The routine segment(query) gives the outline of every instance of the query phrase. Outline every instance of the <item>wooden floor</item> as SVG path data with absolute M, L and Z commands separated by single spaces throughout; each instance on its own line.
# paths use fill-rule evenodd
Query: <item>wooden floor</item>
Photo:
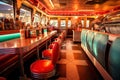
M 82 49 L 80 43 L 74 43 L 72 40 L 72 38 L 67 38 L 64 42 L 61 49 L 61 59 L 58 61 L 57 66 L 57 71 L 59 75 L 59 77 L 55 80 L 103 80 L 103 79 L 99 73 L 96 69 L 92 64 L 88 58 L 85 53 Z

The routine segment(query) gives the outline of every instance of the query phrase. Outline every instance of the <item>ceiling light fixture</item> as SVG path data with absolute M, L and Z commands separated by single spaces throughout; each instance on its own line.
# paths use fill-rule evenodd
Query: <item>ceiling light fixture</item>
M 54 8 L 54 6 L 52 0 L 49 0 L 50 3 L 53 8 Z

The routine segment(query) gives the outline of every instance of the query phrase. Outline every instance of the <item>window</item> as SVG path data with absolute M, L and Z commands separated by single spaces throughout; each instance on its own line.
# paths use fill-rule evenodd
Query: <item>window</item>
M 50 20 L 50 25 L 55 26 L 53 27 L 58 27 L 58 20 Z
M 83 28 L 84 26 L 84 20 L 81 20 L 82 26 Z
M 11 19 L 12 18 L 13 20 L 14 16 L 13 13 L 13 9 L 12 2 L 11 4 L 7 4 L 11 2 L 13 1 L 8 2 L 10 1 L 6 2 L 8 3 L 2 2 L 0 0 L 0 18 L 4 18 Z
M 31 9 L 23 5 L 22 4 L 22 8 L 20 10 L 20 19 L 22 22 L 26 22 L 27 25 L 28 23 L 31 24 Z
M 44 25 L 45 25 L 45 16 L 42 16 L 41 20 L 41 24 Z
M 68 20 L 68 28 L 71 28 L 71 20 Z
M 89 25 L 90 21 L 88 19 L 86 23 L 86 28 L 89 28 Z
M 60 24 L 60 28 L 65 29 L 66 27 L 66 20 L 61 20 Z
M 61 20 L 61 25 L 62 27 L 66 26 L 66 21 L 65 20 Z
M 40 23 L 40 18 L 41 20 L 40 15 L 38 12 L 37 14 L 35 14 L 34 18 L 34 22 L 36 22 Z

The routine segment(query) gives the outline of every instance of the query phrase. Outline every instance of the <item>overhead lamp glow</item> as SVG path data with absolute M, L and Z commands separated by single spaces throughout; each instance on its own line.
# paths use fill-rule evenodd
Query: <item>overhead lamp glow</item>
M 50 3 L 53 8 L 54 8 L 53 2 L 50 0 L 49 1 Z
M 77 16 L 73 17 L 76 19 L 79 17 Z

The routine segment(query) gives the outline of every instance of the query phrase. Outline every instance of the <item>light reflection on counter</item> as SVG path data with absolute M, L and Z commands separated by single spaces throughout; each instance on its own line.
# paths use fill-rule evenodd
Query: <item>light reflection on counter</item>
M 3 49 L 7 48 L 5 49 L 10 48 L 19 48 L 28 47 L 32 45 L 33 46 L 34 45 L 38 45 L 39 44 L 53 35 L 57 34 L 56 33 L 56 31 L 52 31 L 54 32 L 52 34 L 51 32 L 43 35 L 41 35 L 35 38 L 19 39 L 21 38 L 19 38 L 15 39 L 3 42 L 0 43 L 0 49 L 1 49 L 5 48 Z M 46 36 L 47 36 L 47 37 L 46 38 Z M 34 43 L 34 44 L 33 45 L 33 43 Z

